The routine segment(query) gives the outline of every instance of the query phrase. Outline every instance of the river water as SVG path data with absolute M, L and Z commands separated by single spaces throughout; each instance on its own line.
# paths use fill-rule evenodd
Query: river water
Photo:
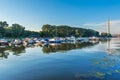
M 30 46 L 26 47 L 22 46 L 16 47 L 12 47 L 0 48 L 0 80 L 120 80 L 120 39 L 111 39 L 111 40 L 95 42 L 75 43 L 66 43 L 54 45 L 53 44 L 48 46 L 40 47 L 42 46 Z

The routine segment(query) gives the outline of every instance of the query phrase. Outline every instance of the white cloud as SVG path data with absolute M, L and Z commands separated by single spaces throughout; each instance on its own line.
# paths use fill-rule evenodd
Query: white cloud
M 107 22 L 97 23 L 88 23 L 81 25 L 84 27 L 90 28 L 101 32 L 107 32 L 107 28 L 108 22 L 106 21 Z M 120 33 L 120 20 L 111 20 L 110 22 L 110 26 L 111 32 L 112 34 L 116 34 Z

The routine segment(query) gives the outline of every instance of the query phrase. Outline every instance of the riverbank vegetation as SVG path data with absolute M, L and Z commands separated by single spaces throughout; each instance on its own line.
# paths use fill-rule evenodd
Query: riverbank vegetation
M 46 37 L 53 37 L 57 36 L 62 37 L 70 36 L 81 37 L 86 37 L 95 36 L 99 36 L 99 32 L 89 29 L 78 28 L 76 27 L 72 27 L 64 25 L 57 26 L 53 25 L 45 24 L 47 25 L 43 25 L 42 27 L 42 31 L 40 33 Z
M 57 37 L 55 36 L 62 37 L 67 37 L 65 36 L 70 37 L 70 36 L 81 37 L 93 37 L 91 36 L 100 37 L 111 37 L 111 34 L 108 34 L 104 32 L 100 34 L 98 33 L 100 32 L 90 29 L 86 29 L 77 27 L 73 27 L 65 25 L 58 25 L 60 26 L 45 24 L 47 25 L 43 25 L 42 27 L 42 31 L 40 31 L 40 35 L 43 37 Z
M 43 25 L 41 29 L 42 29 L 42 30 L 38 32 L 27 30 L 26 31 L 25 27 L 19 24 L 12 24 L 10 27 L 9 24 L 5 21 L 0 21 L 0 37 L 10 37 L 15 38 L 26 37 L 33 36 L 37 37 L 35 36 L 40 37 L 68 37 L 72 36 L 79 37 L 90 37 L 94 36 L 98 37 L 102 36 L 103 37 L 111 36 L 111 35 L 106 33 L 102 33 L 102 35 L 99 35 L 99 32 L 91 29 L 87 29 L 75 27 L 73 27 L 65 25 L 58 25 L 60 26 L 45 24 L 47 25 Z
M 19 24 L 12 24 L 12 26 L 8 26 L 10 25 L 5 21 L 1 22 L 3 21 L 0 21 L 0 37 L 4 37 L 13 38 L 28 37 L 32 35 L 32 36 L 35 35 L 39 35 L 39 33 L 34 31 L 26 30 L 25 31 L 25 27 Z

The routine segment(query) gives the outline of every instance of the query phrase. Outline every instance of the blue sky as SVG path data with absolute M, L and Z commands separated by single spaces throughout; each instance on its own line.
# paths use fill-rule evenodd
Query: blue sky
M 119 32 L 120 29 L 118 30 L 120 23 L 120 1 L 118 0 L 0 0 L 0 20 L 2 21 L 6 21 L 10 24 L 14 23 L 18 23 L 26 27 L 26 29 L 35 30 L 40 30 L 40 29 L 43 24 L 62 25 L 68 25 L 72 26 L 88 28 L 95 29 L 99 31 L 106 31 L 106 26 L 107 26 L 106 22 L 109 16 L 111 19 L 111 26 L 114 30 L 111 31 L 112 33 L 117 32 Z M 115 24 L 116 23 L 118 24 Z

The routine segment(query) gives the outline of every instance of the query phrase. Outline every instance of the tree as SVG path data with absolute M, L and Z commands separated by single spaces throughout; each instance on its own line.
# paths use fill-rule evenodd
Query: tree
M 12 36 L 14 37 L 18 37 L 23 36 L 23 35 L 25 31 L 25 27 L 22 26 L 18 24 L 12 24 L 11 31 L 12 29 Z
M 104 32 L 102 32 L 101 35 L 101 37 L 112 37 L 112 35 Z
M 46 24 L 47 25 L 43 25 L 42 28 L 42 32 L 41 30 L 40 34 L 46 37 L 56 37 L 54 36 L 63 37 L 70 36 L 83 37 L 99 36 L 99 32 L 96 31 L 91 29 L 85 29 L 76 27 L 72 27 L 64 25 L 60 25 L 58 26 Z
M 5 28 L 9 26 L 8 25 L 6 21 L 2 21 L 4 22 L 0 21 L 0 33 L 2 37 L 5 35 Z
M 11 27 L 7 27 L 6 29 L 5 27 L 5 37 L 12 37 L 12 28 Z

